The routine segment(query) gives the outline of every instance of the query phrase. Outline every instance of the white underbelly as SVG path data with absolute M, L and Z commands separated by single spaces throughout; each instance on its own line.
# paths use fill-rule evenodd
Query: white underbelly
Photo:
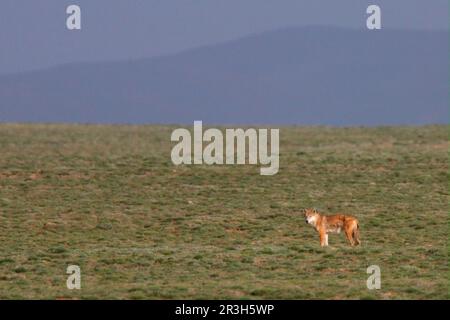
M 329 233 L 339 233 L 341 232 L 341 228 L 328 228 L 327 231 Z

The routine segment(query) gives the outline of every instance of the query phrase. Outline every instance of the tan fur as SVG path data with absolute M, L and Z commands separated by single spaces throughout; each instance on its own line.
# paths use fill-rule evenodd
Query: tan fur
M 307 223 L 311 224 L 319 234 L 321 246 L 328 246 L 328 233 L 339 233 L 343 230 L 351 246 L 362 244 L 359 238 L 359 229 L 358 220 L 354 217 L 347 215 L 341 214 L 331 215 L 327 216 L 319 214 L 315 209 L 305 209 L 304 213 L 305 217 Z

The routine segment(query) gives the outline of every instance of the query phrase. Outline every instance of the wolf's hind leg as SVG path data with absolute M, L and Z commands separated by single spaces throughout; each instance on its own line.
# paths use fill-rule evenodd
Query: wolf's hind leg
M 361 243 L 359 236 L 359 226 L 357 223 L 353 231 L 353 236 L 355 240 L 356 245 L 360 245 Z
M 345 234 L 347 239 L 352 247 L 353 245 L 354 247 L 355 243 L 353 237 L 352 230 L 350 228 L 346 228 L 345 230 Z

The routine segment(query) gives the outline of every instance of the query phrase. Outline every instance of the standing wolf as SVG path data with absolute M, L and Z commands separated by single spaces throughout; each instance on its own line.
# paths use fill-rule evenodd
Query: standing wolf
M 361 243 L 359 236 L 359 229 L 358 220 L 354 217 L 347 215 L 339 214 L 327 216 L 319 214 L 315 209 L 305 209 L 304 213 L 305 217 L 307 223 L 312 225 L 316 230 L 319 233 L 321 246 L 328 246 L 328 233 L 340 233 L 341 230 L 344 230 L 346 236 L 351 246 L 358 245 Z

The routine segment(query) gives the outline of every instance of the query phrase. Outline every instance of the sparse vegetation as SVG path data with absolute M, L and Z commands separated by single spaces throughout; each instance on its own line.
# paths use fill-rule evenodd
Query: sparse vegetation
M 280 129 L 280 172 L 273 176 L 260 176 L 258 166 L 174 166 L 170 159 L 170 134 L 174 126 L 119 126 L 0 124 L 0 299 L 25 298 L 79 298 L 159 299 L 163 298 L 312 299 L 432 299 L 449 297 L 448 283 L 448 126 L 355 128 L 293 127 Z M 362 247 L 350 248 L 342 235 L 330 235 L 330 248 L 320 248 L 315 231 L 296 212 L 303 207 L 317 207 L 326 212 L 347 212 L 360 220 Z M 81 265 L 82 290 L 66 289 L 66 267 L 70 264 Z M 380 265 L 382 274 L 382 290 L 368 290 L 366 268 L 373 264 Z

